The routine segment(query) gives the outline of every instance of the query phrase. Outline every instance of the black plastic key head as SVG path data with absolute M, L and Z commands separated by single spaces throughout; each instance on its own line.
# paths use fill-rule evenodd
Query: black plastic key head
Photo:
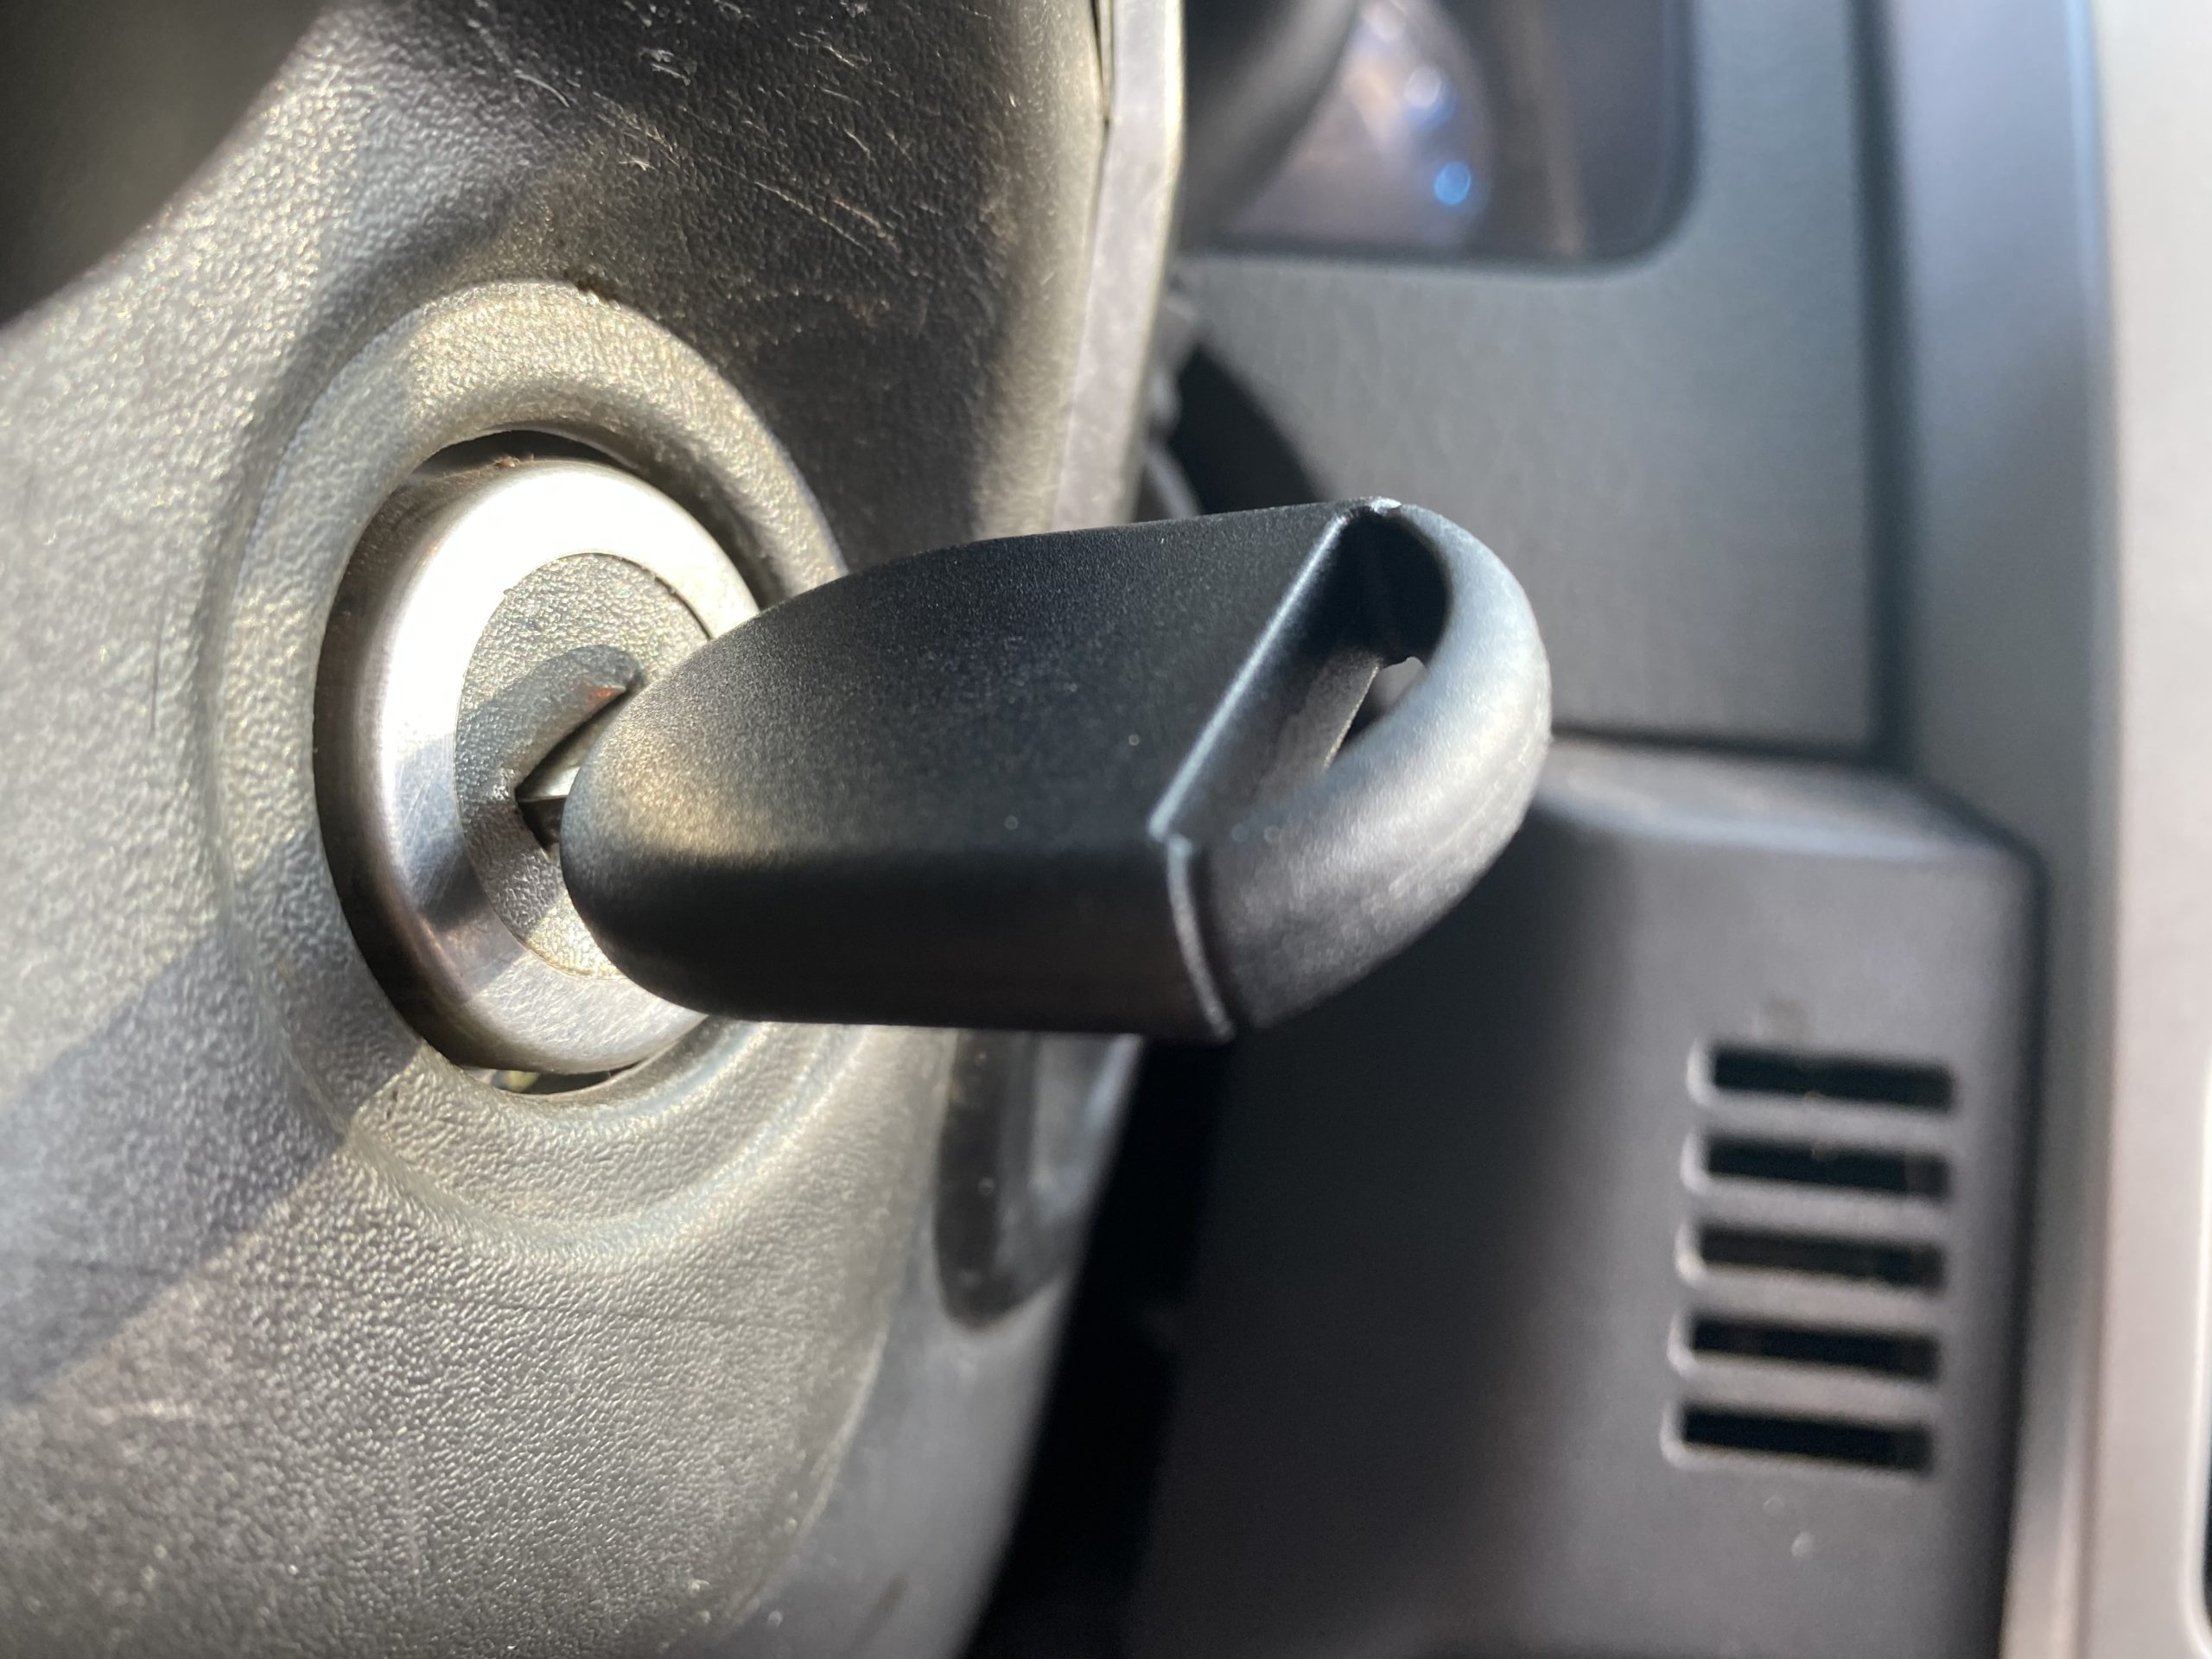
M 1548 666 L 1524 595 L 1503 567 L 1466 531 L 1427 511 L 1368 501 L 985 542 L 934 551 L 805 592 L 710 644 L 617 715 L 579 773 L 565 811 L 560 852 L 575 904 L 612 961 L 653 992 L 696 1008 L 753 1018 L 1141 1033 L 1220 1039 L 1291 1014 L 1355 980 L 1436 920 L 1492 860 L 1524 814 L 1549 734 Z M 1426 665 L 1404 701 L 1346 738 L 1379 667 L 1412 657 Z

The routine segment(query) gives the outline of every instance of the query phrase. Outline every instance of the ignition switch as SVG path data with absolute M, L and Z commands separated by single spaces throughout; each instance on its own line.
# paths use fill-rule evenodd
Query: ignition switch
M 638 987 L 612 965 L 575 913 L 557 861 L 562 803 L 581 754 L 607 710 L 756 612 L 753 597 L 715 538 L 668 497 L 612 466 L 543 458 L 417 475 L 378 515 L 346 576 L 327 638 L 318 689 L 317 785 L 326 842 L 355 932 L 394 1003 L 453 1058 L 478 1067 L 570 1077 L 604 1074 L 668 1046 L 702 1017 Z

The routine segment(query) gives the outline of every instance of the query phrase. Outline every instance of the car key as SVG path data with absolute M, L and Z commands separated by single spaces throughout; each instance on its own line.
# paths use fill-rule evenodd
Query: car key
M 709 1013 L 760 1019 L 1116 1032 L 1217 1040 L 1278 1020 L 1355 981 L 1438 919 L 1494 859 L 1525 812 L 1549 734 L 1548 670 L 1534 619 L 1517 582 L 1473 536 L 1431 512 L 1375 499 L 980 542 L 925 553 L 800 594 L 713 642 L 618 712 L 581 767 L 564 810 L 559 854 L 575 906 L 612 962 L 658 995 Z M 1415 658 L 1420 676 L 1396 706 L 1352 729 L 1379 668 Z

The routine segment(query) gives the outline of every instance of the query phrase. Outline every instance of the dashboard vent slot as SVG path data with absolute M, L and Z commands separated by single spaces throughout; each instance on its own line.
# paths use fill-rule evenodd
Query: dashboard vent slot
M 1955 1082 L 1948 1067 L 1808 1054 L 1779 1049 L 1730 1046 L 1713 1049 L 1709 1058 L 1711 1084 L 1719 1091 L 1831 1100 L 1924 1110 L 1946 1110 L 1953 1103 Z
M 1890 1424 L 1692 1406 L 1683 1411 L 1680 1431 L 1684 1444 L 1707 1450 L 1805 1459 L 1924 1475 L 1933 1469 L 1933 1439 L 1926 1427 L 1915 1424 Z
M 1948 1195 L 1948 1162 L 1941 1156 L 1840 1147 L 1817 1141 L 1795 1141 L 1715 1134 L 1706 1138 L 1704 1166 L 1711 1176 L 1941 1200 Z
M 1776 1273 L 1885 1286 L 1927 1293 L 1940 1291 L 1944 1281 L 1944 1257 L 1940 1246 L 1875 1241 L 1707 1224 L 1699 1229 L 1696 1241 L 1697 1258 L 1705 1268 Z
M 1937 1345 L 1932 1338 L 1905 1332 L 1827 1327 L 1701 1316 L 1692 1323 L 1689 1344 L 1694 1352 L 1860 1371 L 1921 1381 L 1933 1380 L 1937 1371 Z

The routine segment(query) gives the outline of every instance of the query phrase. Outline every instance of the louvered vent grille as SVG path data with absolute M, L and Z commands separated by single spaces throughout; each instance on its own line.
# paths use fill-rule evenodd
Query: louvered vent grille
M 1676 1425 L 1681 1444 L 1695 1454 L 1804 1460 L 1916 1476 L 1930 1473 L 1940 1453 L 1933 1426 L 1942 1375 L 1942 1322 L 1953 1166 L 1951 1072 L 1941 1066 L 1740 1046 L 1713 1047 L 1694 1071 L 1702 1118 L 1687 1164 L 1694 1217 L 1681 1261 L 1688 1297 L 1677 1334 L 1676 1368 L 1687 1382 Z

